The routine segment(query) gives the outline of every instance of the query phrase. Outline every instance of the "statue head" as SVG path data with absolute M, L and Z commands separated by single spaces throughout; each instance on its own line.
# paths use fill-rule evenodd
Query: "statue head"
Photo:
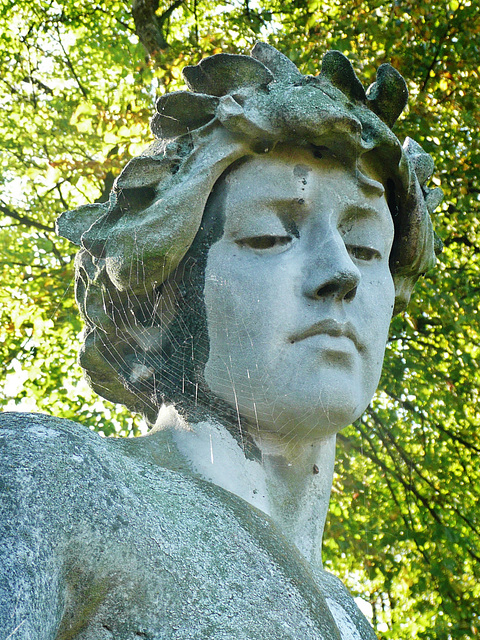
M 436 242 L 429 215 L 442 199 L 440 190 L 425 186 L 434 168 L 431 158 L 410 138 L 402 145 L 390 129 L 407 102 L 406 82 L 389 64 L 379 67 L 376 81 L 366 92 L 346 58 L 338 51 L 325 54 L 319 76 L 303 76 L 289 60 L 269 45 L 258 43 L 250 56 L 219 54 L 183 71 L 190 91 L 167 94 L 159 98 L 151 125 L 156 140 L 142 155 L 132 160 L 116 181 L 108 203 L 88 205 L 64 214 L 58 221 L 59 232 L 80 246 L 76 268 L 76 296 L 86 327 L 80 362 L 96 392 L 110 400 L 123 403 L 153 422 L 162 404 L 173 402 L 186 411 L 196 403 L 255 420 L 265 421 L 267 415 L 288 429 L 291 411 L 325 411 L 335 429 L 357 418 L 371 398 L 378 383 L 390 316 L 406 307 L 416 279 L 435 264 Z M 316 405 L 307 391 L 317 384 L 308 377 L 316 375 L 322 387 Z M 278 398 L 296 398 L 293 407 Z M 321 305 L 324 310 L 319 316 L 312 309 Z M 289 356 L 280 344 L 292 346 Z M 343 413 L 334 406 L 348 406 Z

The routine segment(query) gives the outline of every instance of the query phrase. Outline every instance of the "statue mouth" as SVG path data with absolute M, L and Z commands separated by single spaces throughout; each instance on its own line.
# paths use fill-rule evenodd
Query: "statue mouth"
M 363 351 L 364 347 L 353 324 L 350 322 L 341 322 L 332 318 L 328 318 L 320 321 L 314 324 L 305 330 L 290 336 L 289 340 L 291 344 L 319 335 L 327 335 L 336 338 L 346 337 L 353 342 L 358 351 Z

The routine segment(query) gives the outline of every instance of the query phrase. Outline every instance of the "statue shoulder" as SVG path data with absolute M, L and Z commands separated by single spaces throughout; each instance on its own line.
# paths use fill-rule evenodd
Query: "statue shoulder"
M 88 445 L 93 445 L 99 440 L 99 436 L 85 427 L 69 420 L 54 417 L 49 415 L 36 413 L 6 413 L 0 414 L 0 435 L 1 459 L 4 464 L 0 469 L 5 469 L 5 463 L 9 466 L 14 465 L 18 462 L 24 463 L 29 462 L 34 462 L 33 456 L 38 452 L 56 451 L 60 450 L 64 453 L 77 451 L 79 446 Z M 48 459 L 42 461 L 48 464 Z
M 63 488 L 68 487 L 68 460 L 80 455 L 85 443 L 97 437 L 86 429 L 71 422 L 40 414 L 4 413 L 0 415 L 0 582 L 1 586 L 0 619 L 0 637 L 7 637 L 13 633 L 20 638 L 54 638 L 64 604 L 64 592 L 62 588 L 63 558 L 61 549 L 64 541 L 68 497 L 62 496 Z
M 77 503 L 82 494 L 73 495 L 73 487 L 93 479 L 104 471 L 104 478 L 108 476 L 107 468 L 112 464 L 109 446 L 104 438 L 80 424 L 43 414 L 25 413 L 2 413 L 0 417 L 0 476 L 2 480 L 2 503 L 4 509 L 17 511 L 16 517 L 21 519 L 42 513 L 44 527 L 51 520 L 50 526 L 59 521 L 61 512 L 71 510 L 72 498 Z
M 135 602 L 143 592 L 150 607 L 165 589 L 172 589 L 169 576 L 178 572 L 185 561 L 182 552 L 188 536 L 190 549 L 196 548 L 192 523 L 199 527 L 205 506 L 213 497 L 207 497 L 201 483 L 151 462 L 130 457 L 119 439 L 103 438 L 78 423 L 41 414 L 5 413 L 0 416 L 0 637 L 7 637 L 21 624 L 18 637 L 30 640 L 57 637 L 57 633 L 80 624 L 79 616 L 93 596 L 106 610 L 114 609 L 115 598 L 128 596 Z
M 99 436 L 86 428 L 71 421 L 42 414 L 24 413 L 2 413 L 0 417 L 0 476 L 4 480 L 1 487 L 5 507 L 7 497 L 12 497 L 12 506 L 15 501 L 22 501 L 22 495 L 27 501 L 37 494 L 47 497 L 44 493 L 50 483 L 56 484 L 57 490 L 52 493 L 58 496 L 60 485 L 65 479 L 66 471 L 71 472 L 75 462 L 83 461 L 87 449 L 98 448 Z
M 78 535 L 78 531 L 95 523 L 104 533 L 104 537 L 120 529 L 136 530 L 142 528 L 145 518 L 161 526 L 165 518 L 167 533 L 182 525 L 185 520 L 192 521 L 198 516 L 203 518 L 205 505 L 220 509 L 236 499 L 226 492 L 198 478 L 171 458 L 158 454 L 152 438 L 104 438 L 80 424 L 42 414 L 24 413 L 0 413 L 0 491 L 3 514 L 15 518 L 17 522 L 38 522 L 44 529 L 44 535 L 69 539 Z
M 78 423 L 43 414 L 25 413 L 2 413 L 0 417 L 0 487 L 3 508 L 15 512 L 18 518 L 27 518 L 29 513 L 42 514 L 43 526 L 55 529 L 57 525 L 67 534 L 71 523 L 91 522 L 105 517 L 128 505 L 133 518 L 138 517 L 137 505 L 151 500 L 158 514 L 161 510 L 162 496 L 168 496 L 165 506 L 176 498 L 179 503 L 184 497 L 179 486 L 190 485 L 190 490 L 201 492 L 201 487 L 174 470 L 165 469 L 153 455 L 139 447 L 140 455 L 129 455 L 129 442 L 123 438 L 106 438 Z
M 330 610 L 340 632 L 341 638 L 347 638 L 350 640 L 376 640 L 376 636 L 371 625 L 368 621 L 355 600 L 340 579 L 327 571 L 324 570 L 316 572 L 316 580 Z
M 0 637 L 7 637 L 20 625 L 17 636 L 25 640 L 45 640 L 52 637 L 97 640 L 108 629 L 117 640 L 126 640 L 137 635 L 152 637 L 173 637 L 183 640 L 208 637 L 252 638 L 275 637 L 300 640 L 339 640 L 332 617 L 327 608 L 326 596 L 334 592 L 327 583 L 323 594 L 302 559 L 265 516 L 238 497 L 187 472 L 164 468 L 152 457 L 125 453 L 130 447 L 115 439 L 105 439 L 75 423 L 35 414 L 5 414 L 0 417 L 0 583 Z M 139 442 L 139 451 L 155 441 Z M 353 615 L 347 611 L 345 616 L 347 628 Z

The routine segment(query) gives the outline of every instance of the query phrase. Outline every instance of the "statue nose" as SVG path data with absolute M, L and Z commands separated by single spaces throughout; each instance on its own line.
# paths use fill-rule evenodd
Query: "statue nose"
M 313 293 L 313 298 L 318 299 L 332 297 L 347 301 L 351 301 L 355 298 L 359 281 L 359 277 L 352 271 L 339 271 L 333 275 L 329 281 L 319 286 Z
M 332 298 L 342 301 L 350 301 L 355 298 L 361 275 L 356 265 L 352 260 L 342 239 L 332 238 L 330 242 L 324 242 L 308 266 L 306 275 L 304 292 L 307 297 L 315 300 Z

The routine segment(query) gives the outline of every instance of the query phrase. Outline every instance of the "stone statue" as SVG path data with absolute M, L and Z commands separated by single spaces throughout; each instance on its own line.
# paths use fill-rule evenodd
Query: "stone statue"
M 0 436 L 2 458 L 0 636 L 17 640 L 252 639 L 367 640 L 376 636 L 342 583 L 322 569 L 321 542 L 332 480 L 336 432 L 358 418 L 367 407 L 378 384 L 391 315 L 405 308 L 416 279 L 435 264 L 436 242 L 429 215 L 441 199 L 441 191 L 426 188 L 434 163 L 412 139 L 402 146 L 390 129 L 408 99 L 405 82 L 389 64 L 380 66 L 376 81 L 366 93 L 345 56 L 333 50 L 325 55 L 319 76 L 303 76 L 284 55 L 260 42 L 249 56 L 219 54 L 183 71 L 190 91 L 162 95 L 151 124 L 157 142 L 127 165 L 114 186 L 108 203 L 88 205 L 63 215 L 58 222 L 59 233 L 79 245 L 75 291 L 86 329 L 80 362 L 93 388 L 102 396 L 142 413 L 153 428 L 147 436 L 133 439 L 105 439 L 74 423 L 42 415 L 4 414 Z

